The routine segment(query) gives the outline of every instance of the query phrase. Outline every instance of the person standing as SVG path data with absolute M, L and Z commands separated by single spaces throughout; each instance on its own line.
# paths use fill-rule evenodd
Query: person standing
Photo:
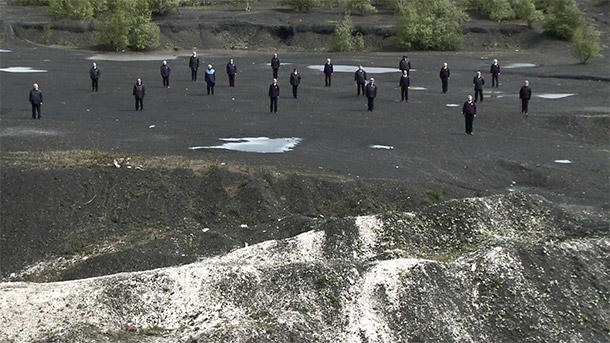
M 363 97 L 365 94 L 365 84 L 367 79 L 367 75 L 365 71 L 364 70 L 362 65 L 360 65 L 358 70 L 355 72 L 355 76 L 354 79 L 356 83 L 357 87 L 357 96 L 361 95 L 360 94 L 361 89 Z
M 229 87 L 235 87 L 235 76 L 237 72 L 237 68 L 234 62 L 235 61 L 232 57 L 226 67 L 226 71 L 228 76 L 229 82 Z
M 377 94 L 377 87 L 374 82 L 374 78 L 371 78 L 369 83 L 367 84 L 366 89 L 366 95 L 368 102 L 368 111 L 373 111 L 374 107 L 374 100 Z
M 198 70 L 200 67 L 200 60 L 197 56 L 197 55 L 196 51 L 193 51 L 192 55 L 189 60 L 189 67 L 191 70 L 192 81 L 194 82 L 197 80 L 197 76 Z
M 480 71 L 479 70 L 473 80 L 475 96 L 474 101 L 478 102 L 480 96 L 480 101 L 483 102 L 483 86 L 485 83 L 485 81 Z
M 450 70 L 446 61 L 440 71 L 440 78 L 442 82 L 442 92 L 443 94 L 447 93 L 448 89 L 448 81 L 450 77 Z
M 210 64 L 209 63 L 205 72 L 205 80 L 207 88 L 207 94 L 210 95 L 214 95 L 215 77 L 215 69 L 213 69 L 212 65 Z
M 411 63 L 407 56 L 405 54 L 405 57 L 404 55 L 399 63 L 399 68 L 401 71 L 401 73 L 406 70 L 408 75 L 410 75 Z
M 333 64 L 331 63 L 331 59 L 327 57 L 327 61 L 324 66 L 325 84 L 325 86 L 330 87 L 331 85 L 331 79 L 334 72 Z
M 290 83 L 292 86 L 293 97 L 296 99 L 297 97 L 297 93 L 298 87 L 301 81 L 301 76 L 296 67 L 295 69 L 294 67 L 293 72 L 290 76 Z
M 468 135 L 473 135 L 473 121 L 476 116 L 476 104 L 473 100 L 471 95 L 468 95 L 468 99 L 467 100 L 464 104 L 463 106 L 462 113 L 465 119 L 465 134 Z
M 410 85 L 410 79 L 408 75 L 407 70 L 403 70 L 402 75 L 399 80 L 399 84 L 401 91 L 401 101 L 405 101 L 408 102 L 408 89 Z
M 527 117 L 528 115 L 528 105 L 529 101 L 531 98 L 532 93 L 531 89 L 529 85 L 529 81 L 526 80 L 521 88 L 519 94 L 519 98 L 520 96 L 522 106 L 521 107 L 521 114 L 522 114 Z
M 40 119 L 41 117 L 41 106 L 43 102 L 43 95 L 41 91 L 39 89 L 39 85 L 36 83 L 33 84 L 33 89 L 30 91 L 29 96 L 29 100 L 32 106 L 32 119 Z M 37 116 L 36 118 L 36 114 L 37 112 Z
M 89 73 L 92 83 L 92 93 L 93 91 L 97 92 L 98 90 L 98 83 L 100 75 L 100 71 L 98 67 L 97 66 L 96 62 L 93 62 L 91 67 L 89 71 Z
M 277 79 L 273 78 L 273 83 L 269 86 L 269 90 L 268 94 L 270 99 L 270 112 L 277 112 L 277 107 L 278 99 L 280 96 L 280 89 L 278 84 L 277 83 Z
M 490 68 L 490 72 L 492 76 L 492 87 L 494 87 L 494 85 L 497 89 L 499 86 L 499 76 L 501 73 L 501 69 L 497 59 L 494 59 L 492 64 Z
M 274 53 L 274 55 L 270 63 L 273 73 L 273 78 L 276 79 L 278 78 L 278 72 L 281 64 L 277 53 Z
M 163 85 L 164 87 L 169 88 L 170 88 L 170 84 L 169 79 L 171 71 L 171 69 L 168 64 L 166 60 L 165 59 L 162 63 L 162 65 L 160 68 L 160 73 L 162 77 Z
M 138 111 L 138 110 L 142 111 L 143 109 L 143 100 L 146 92 L 145 87 L 142 82 L 141 78 L 138 78 L 133 88 L 133 92 L 132 92 L 135 99 L 135 110 Z

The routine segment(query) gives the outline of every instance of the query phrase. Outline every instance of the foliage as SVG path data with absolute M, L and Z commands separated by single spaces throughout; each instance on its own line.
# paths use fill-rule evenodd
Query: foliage
M 543 28 L 551 36 L 566 40 L 572 38 L 572 35 L 577 28 L 581 27 L 583 23 L 582 14 L 578 8 L 574 0 L 553 0 L 548 2 L 547 15 Z
M 90 0 L 49 0 L 49 13 L 57 17 L 83 20 L 92 19 L 94 14 L 93 8 L 92 4 Z
M 300 12 L 308 12 L 312 10 L 314 8 L 320 6 L 321 2 L 321 0 L 280 0 L 280 4 L 289 6 L 292 10 Z
M 253 3 L 259 0 L 230 0 L 229 2 L 232 6 L 236 7 L 240 7 L 243 6 L 243 7 L 246 11 L 250 11 L 252 3 Z
M 513 0 L 512 3 L 513 8 L 516 18 L 523 19 L 527 21 L 529 27 L 531 28 L 533 23 L 541 20 L 544 18 L 542 12 L 542 11 L 536 9 L 536 6 L 533 0 Z
M 601 57 L 600 50 L 601 52 L 600 37 L 601 33 L 595 29 L 590 25 L 584 25 L 574 31 L 572 38 L 571 52 L 573 56 L 579 59 L 582 64 L 588 63 L 591 58 Z
M 152 12 L 152 13 L 157 14 L 163 15 L 176 8 L 180 6 L 180 0 L 148 0 L 149 6 Z
M 148 0 L 107 0 L 108 12 L 101 20 L 100 37 L 100 43 L 118 51 L 130 48 L 137 50 L 142 50 L 159 46 L 159 29 L 157 25 L 150 22 L 152 12 L 147 1 Z
M 536 21 L 542 20 L 543 16 L 541 11 L 537 9 L 537 0 L 469 0 L 470 6 L 482 14 L 487 15 L 494 21 L 500 21 L 516 19 L 522 19 L 527 20 L 529 27 Z
M 468 18 L 463 10 L 457 7 L 453 1 L 449 0 L 412 0 L 410 1 L 402 1 L 397 4 L 398 9 L 395 18 L 395 27 L 397 33 L 395 39 L 398 46 L 402 48 L 411 48 L 421 50 L 454 50 L 459 48 L 463 40 L 462 34 L 461 25 Z
M 364 49 L 364 40 L 362 34 L 358 33 L 354 33 L 354 27 L 350 16 L 347 12 L 343 19 L 336 25 L 335 30 L 332 37 L 332 43 L 331 50 L 336 51 L 359 51 Z
M 23 6 L 48 6 L 49 4 L 49 0 L 8 0 L 7 3 L 8 5 Z
M 353 14 L 353 12 L 357 12 L 361 14 L 361 15 L 370 13 L 374 13 L 378 10 L 372 5 L 371 0 L 348 0 L 346 6 L 347 4 L 347 9 L 351 11 Z

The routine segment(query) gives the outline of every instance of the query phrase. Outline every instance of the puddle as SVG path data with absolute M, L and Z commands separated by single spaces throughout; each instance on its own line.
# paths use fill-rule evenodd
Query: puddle
M 394 146 L 378 145 L 370 145 L 369 147 L 373 149 L 380 149 L 393 150 L 394 148 Z
M 10 67 L 6 68 L 0 68 L 0 71 L 12 73 L 42 73 L 47 72 L 47 70 L 41 69 L 34 69 L 31 67 Z
M 368 73 L 374 74 L 387 73 L 400 73 L 399 68 L 376 67 L 366 67 L 365 65 L 364 70 Z M 359 66 L 342 65 L 333 65 L 333 72 L 348 72 L 355 73 Z M 306 68 L 320 71 L 324 71 L 324 65 L 310 65 Z M 415 69 L 411 69 L 410 72 L 415 71 Z
M 181 56 L 175 55 L 164 55 L 156 54 L 152 55 L 146 54 L 131 54 L 108 53 L 106 54 L 99 54 L 92 56 L 88 57 L 87 60 L 106 61 L 153 61 L 174 60 Z
M 52 136 L 59 135 L 59 132 L 54 130 L 46 130 L 34 128 L 24 127 L 12 127 L 10 128 L 5 128 L 0 131 L 0 137 L 23 137 L 46 136 Z
M 427 90 L 427 88 L 423 87 L 409 87 L 409 90 Z
M 567 97 L 568 97 L 576 95 L 572 93 L 545 93 L 541 94 L 538 94 L 534 96 L 546 99 L 559 99 Z
M 9 53 L 13 51 L 5 49 L 0 49 L 0 53 Z
M 484 94 L 502 94 L 505 92 L 501 91 L 496 91 L 486 90 L 485 89 Z
M 291 65 L 294 63 L 286 62 L 280 62 L 280 66 L 285 65 Z M 266 63 L 267 66 L 271 66 L 271 63 Z
M 554 160 L 554 163 L 563 164 L 570 164 L 573 163 L 569 160 Z
M 536 64 L 530 63 L 513 63 L 509 64 L 501 67 L 505 69 L 526 68 L 532 68 L 537 66 Z
M 252 137 L 245 137 L 243 138 L 220 138 L 219 140 L 226 142 L 221 145 L 213 146 L 197 146 L 189 147 L 190 150 L 211 149 L 222 149 L 245 152 L 268 153 L 281 153 L 290 151 L 303 140 L 297 137 L 287 138 Z
M 460 107 L 460 105 L 458 104 L 446 104 L 447 107 Z
M 512 97 L 517 97 L 520 95 L 516 94 L 501 94 L 496 96 L 498 97 L 496 98 Z

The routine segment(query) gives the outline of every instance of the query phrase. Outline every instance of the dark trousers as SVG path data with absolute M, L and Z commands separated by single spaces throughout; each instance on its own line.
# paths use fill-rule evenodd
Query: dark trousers
M 373 111 L 374 107 L 374 98 L 367 98 L 368 102 L 368 111 Z
M 191 70 L 192 74 L 191 72 L 192 81 L 196 81 L 197 79 L 197 69 L 191 68 Z
M 521 112 L 524 113 L 528 114 L 528 107 L 529 99 L 521 99 Z
M 499 75 L 497 74 L 492 74 L 492 86 L 493 88 L 495 85 L 496 89 L 499 85 Z
M 163 81 L 163 86 L 165 87 L 169 87 L 170 83 L 169 80 L 169 76 L 167 77 L 162 77 Z
M 36 112 L 37 114 L 37 118 L 40 119 L 41 115 L 41 104 L 33 104 L 32 102 L 32 119 L 35 119 L 36 117 Z
M 402 86 L 401 88 L 401 101 L 408 101 L 408 87 L 403 88 Z
M 143 98 L 141 98 L 135 97 L 135 107 L 136 111 L 139 110 L 143 110 Z
M 465 114 L 465 132 L 468 134 L 472 134 L 474 116 L 473 114 Z
M 329 74 L 325 74 L 325 86 L 330 87 L 331 85 L 331 76 L 333 76 Z
M 270 112 L 277 112 L 277 108 L 278 98 L 276 97 L 270 97 Z
M 228 74 L 229 82 L 229 86 L 231 87 L 235 87 L 235 75 Z
M 480 96 L 480 101 L 483 102 L 483 90 L 481 89 L 477 90 L 477 89 L 474 90 L 475 94 L 475 100 L 473 101 L 477 102 Z
M 207 85 L 207 94 L 210 95 L 210 94 L 214 95 L 214 85 Z
M 292 88 L 293 97 L 296 98 L 297 98 L 297 94 L 298 86 L 293 85 Z
M 362 92 L 362 96 L 366 95 L 365 94 L 365 83 L 357 83 L 357 95 L 360 95 L 361 90 Z
M 279 69 L 272 68 L 274 69 L 272 69 L 273 71 L 273 78 L 277 79 L 278 77 L 278 73 Z
M 92 81 L 92 91 L 96 91 L 97 93 L 98 89 L 98 79 L 91 79 Z
M 448 89 L 448 79 L 446 78 L 441 79 L 442 81 L 442 91 L 443 93 L 447 93 Z

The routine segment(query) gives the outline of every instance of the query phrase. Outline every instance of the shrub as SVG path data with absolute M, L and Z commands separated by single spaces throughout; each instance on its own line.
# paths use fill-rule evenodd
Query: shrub
M 295 11 L 302 12 L 308 12 L 312 10 L 313 8 L 317 7 L 321 4 L 321 0 L 280 0 L 280 4 L 282 5 L 286 5 L 288 6 Z
M 414 0 L 406 2 L 401 2 L 397 4 L 398 10 L 395 16 L 395 27 L 397 33 L 395 39 L 396 44 L 402 48 L 411 48 L 421 50 L 454 50 L 459 48 L 463 40 L 462 34 L 461 25 L 467 18 L 463 10 L 457 7 L 453 1 L 449 0 Z
M 531 0 L 513 0 L 512 5 L 517 19 L 523 19 L 527 21 L 529 27 L 531 28 L 534 22 L 542 20 L 543 16 L 542 11 L 536 9 L 535 3 Z
M 90 0 L 49 0 L 49 13 L 57 17 L 66 18 L 85 20 L 88 19 L 92 19 L 94 14 L 93 7 Z
M 163 15 L 176 8 L 180 5 L 180 0 L 148 0 L 149 6 L 150 10 L 151 8 L 152 13 L 157 14 Z
M 135 26 L 130 32 L 129 37 L 130 47 L 136 50 L 143 50 L 158 47 L 159 45 L 160 34 L 160 30 L 158 26 L 153 23 L 149 22 L 139 25 Z
M 49 0 L 7 0 L 7 4 L 11 5 L 20 6 L 48 6 L 49 4 Z
M 332 43 L 331 50 L 336 51 L 358 51 L 364 49 L 364 39 L 361 33 L 354 33 L 354 27 L 351 18 L 350 14 L 345 14 L 342 20 L 336 25 L 335 30 L 332 37 Z
M 159 29 L 157 25 L 150 22 L 151 16 L 151 10 L 147 0 L 107 0 L 108 11 L 106 15 L 102 18 L 100 32 L 100 43 L 116 50 L 123 50 L 127 48 L 131 48 L 137 50 L 142 50 L 159 46 Z
M 575 30 L 583 25 L 582 14 L 574 0 L 553 0 L 548 2 L 548 7 L 547 9 L 548 13 L 543 26 L 544 30 L 551 36 L 565 40 L 570 40 Z
M 542 20 L 543 16 L 541 11 L 537 10 L 536 3 L 537 0 L 469 0 L 470 6 L 482 14 L 487 15 L 494 21 L 500 21 L 516 19 L 522 19 L 527 20 L 529 27 L 536 21 Z
M 349 0 L 347 3 L 347 9 L 353 12 L 357 12 L 361 14 L 361 15 L 370 13 L 374 13 L 378 10 L 372 5 L 371 0 Z
M 243 5 L 244 10 L 249 11 L 251 10 L 251 4 L 256 1 L 259 1 L 257 0 L 230 0 L 229 2 L 232 6 L 237 7 L 242 7 Z
M 579 59 L 582 64 L 588 63 L 591 58 L 597 57 L 601 57 L 600 32 L 596 30 L 590 25 L 584 25 L 575 30 L 572 36 L 572 41 L 571 52 L 573 56 Z

